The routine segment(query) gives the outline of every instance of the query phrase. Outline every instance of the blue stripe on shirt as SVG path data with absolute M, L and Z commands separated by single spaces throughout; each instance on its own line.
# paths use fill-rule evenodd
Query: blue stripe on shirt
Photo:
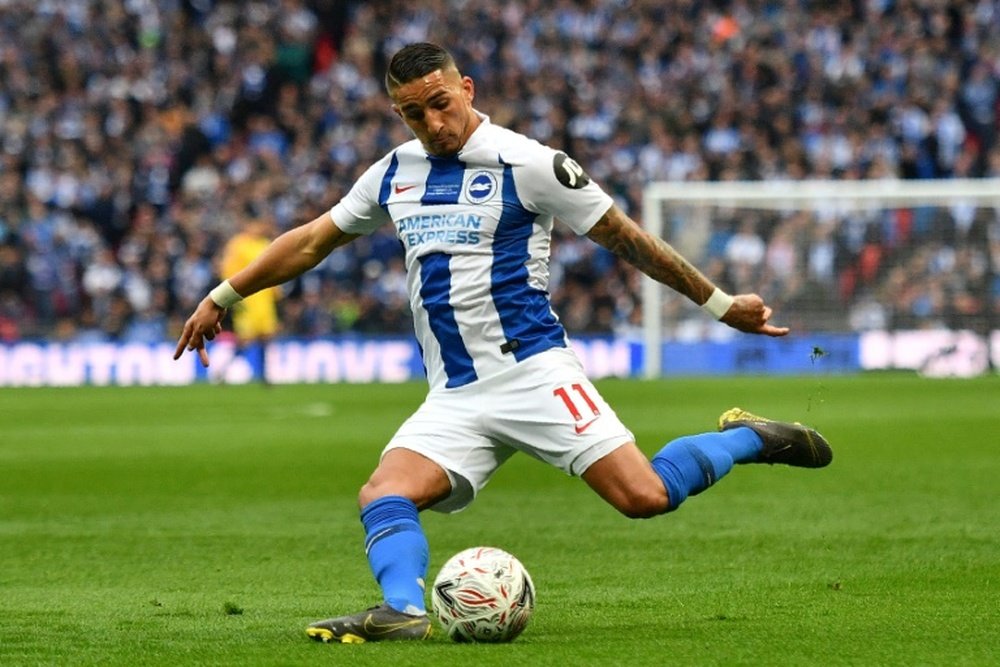
M 424 308 L 428 315 L 429 326 L 439 344 L 447 380 L 445 386 L 451 388 L 462 386 L 476 380 L 477 376 L 472 359 L 460 334 L 454 310 L 450 302 L 451 284 L 450 255 L 443 253 L 433 253 L 419 257 L 421 282 L 420 293 Z
M 382 179 L 378 197 L 378 204 L 388 212 L 387 205 L 391 190 L 391 182 L 395 175 L 399 165 L 397 155 L 394 151 L 389 165 Z
M 503 207 L 493 242 L 493 264 L 491 270 L 491 293 L 507 341 L 519 341 L 510 351 L 518 362 L 550 348 L 566 346 L 564 329 L 552 311 L 547 292 L 531 287 L 528 282 L 529 275 L 526 264 L 529 259 L 528 247 L 536 215 L 525 208 L 518 197 L 511 165 L 504 164 L 502 191 Z
M 444 158 L 433 156 L 427 156 L 431 166 L 430 171 L 425 182 L 425 191 L 421 199 L 421 205 L 438 205 L 457 204 L 462 187 L 466 165 L 459 159 L 452 157 Z

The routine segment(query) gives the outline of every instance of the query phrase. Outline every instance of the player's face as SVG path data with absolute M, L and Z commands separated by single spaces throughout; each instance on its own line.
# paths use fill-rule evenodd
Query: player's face
M 403 120 L 429 153 L 436 156 L 449 156 L 458 153 L 479 124 L 479 118 L 473 110 L 474 86 L 471 78 L 462 76 L 455 70 L 439 70 L 404 84 L 397 88 L 392 95 L 394 102 L 393 109 Z

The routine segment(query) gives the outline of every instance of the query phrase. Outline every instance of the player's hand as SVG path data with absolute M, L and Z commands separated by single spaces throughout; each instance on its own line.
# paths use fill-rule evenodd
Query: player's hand
M 789 331 L 789 327 L 778 327 L 768 323 L 772 313 L 772 309 L 764 304 L 763 300 L 758 294 L 741 294 L 734 296 L 733 304 L 721 319 L 722 322 L 742 332 L 760 334 L 776 337 L 785 336 Z
M 205 297 L 185 324 L 177 345 L 174 356 L 175 360 L 179 359 L 185 350 L 197 350 L 201 362 L 204 367 L 209 367 L 209 357 L 205 346 L 207 340 L 212 340 L 222 329 L 222 320 L 227 310 L 219 306 L 209 297 Z

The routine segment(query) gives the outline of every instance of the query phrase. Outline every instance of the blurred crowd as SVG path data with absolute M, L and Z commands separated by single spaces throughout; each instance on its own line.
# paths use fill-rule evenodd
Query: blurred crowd
M 387 57 L 405 43 L 426 40 L 445 44 L 477 85 L 476 106 L 495 121 L 571 153 L 626 211 L 641 222 L 641 188 L 651 180 L 912 179 L 1000 176 L 1000 1 L 868 0 L 817 2 L 653 0 L 250 0 L 0 0 L 0 342 L 37 337 L 71 340 L 158 341 L 174 337 L 189 312 L 218 280 L 218 251 L 245 219 L 264 220 L 274 235 L 311 219 L 337 202 L 366 167 L 409 136 L 380 84 Z M 834 216 L 737 212 L 716 217 L 703 267 L 728 290 L 758 290 L 803 328 L 837 330 L 895 327 L 988 326 L 1000 303 L 1000 226 L 995 209 L 953 206 Z M 328 257 L 318 268 L 286 286 L 280 305 L 285 336 L 408 333 L 410 324 L 400 244 L 387 226 Z M 557 310 L 571 333 L 632 333 L 641 319 L 639 275 L 597 246 L 557 225 L 551 268 L 551 289 Z

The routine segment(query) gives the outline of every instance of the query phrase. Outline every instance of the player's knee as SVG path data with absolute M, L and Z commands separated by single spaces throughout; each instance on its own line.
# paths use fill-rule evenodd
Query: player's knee
M 391 487 L 370 478 L 360 489 L 358 495 L 358 499 L 359 507 L 364 507 L 380 498 L 391 495 L 400 495 L 398 491 L 394 491 Z
M 419 509 L 423 509 L 446 497 L 451 487 L 438 484 L 423 483 L 413 480 L 401 479 L 383 475 L 374 475 L 360 489 L 358 495 L 359 507 L 364 508 L 369 504 L 381 498 L 389 496 L 400 496 L 408 499 L 415 503 Z
M 422 510 L 447 497 L 451 490 L 451 482 L 449 476 L 441 466 L 420 454 L 403 448 L 394 448 L 386 453 L 375 470 L 359 492 L 359 503 L 362 508 L 374 501 L 387 496 L 399 496 L 409 499 Z
M 641 487 L 627 490 L 615 504 L 616 508 L 624 515 L 629 518 L 638 519 L 650 518 L 664 513 L 668 507 L 668 498 L 664 489 L 651 487 Z

